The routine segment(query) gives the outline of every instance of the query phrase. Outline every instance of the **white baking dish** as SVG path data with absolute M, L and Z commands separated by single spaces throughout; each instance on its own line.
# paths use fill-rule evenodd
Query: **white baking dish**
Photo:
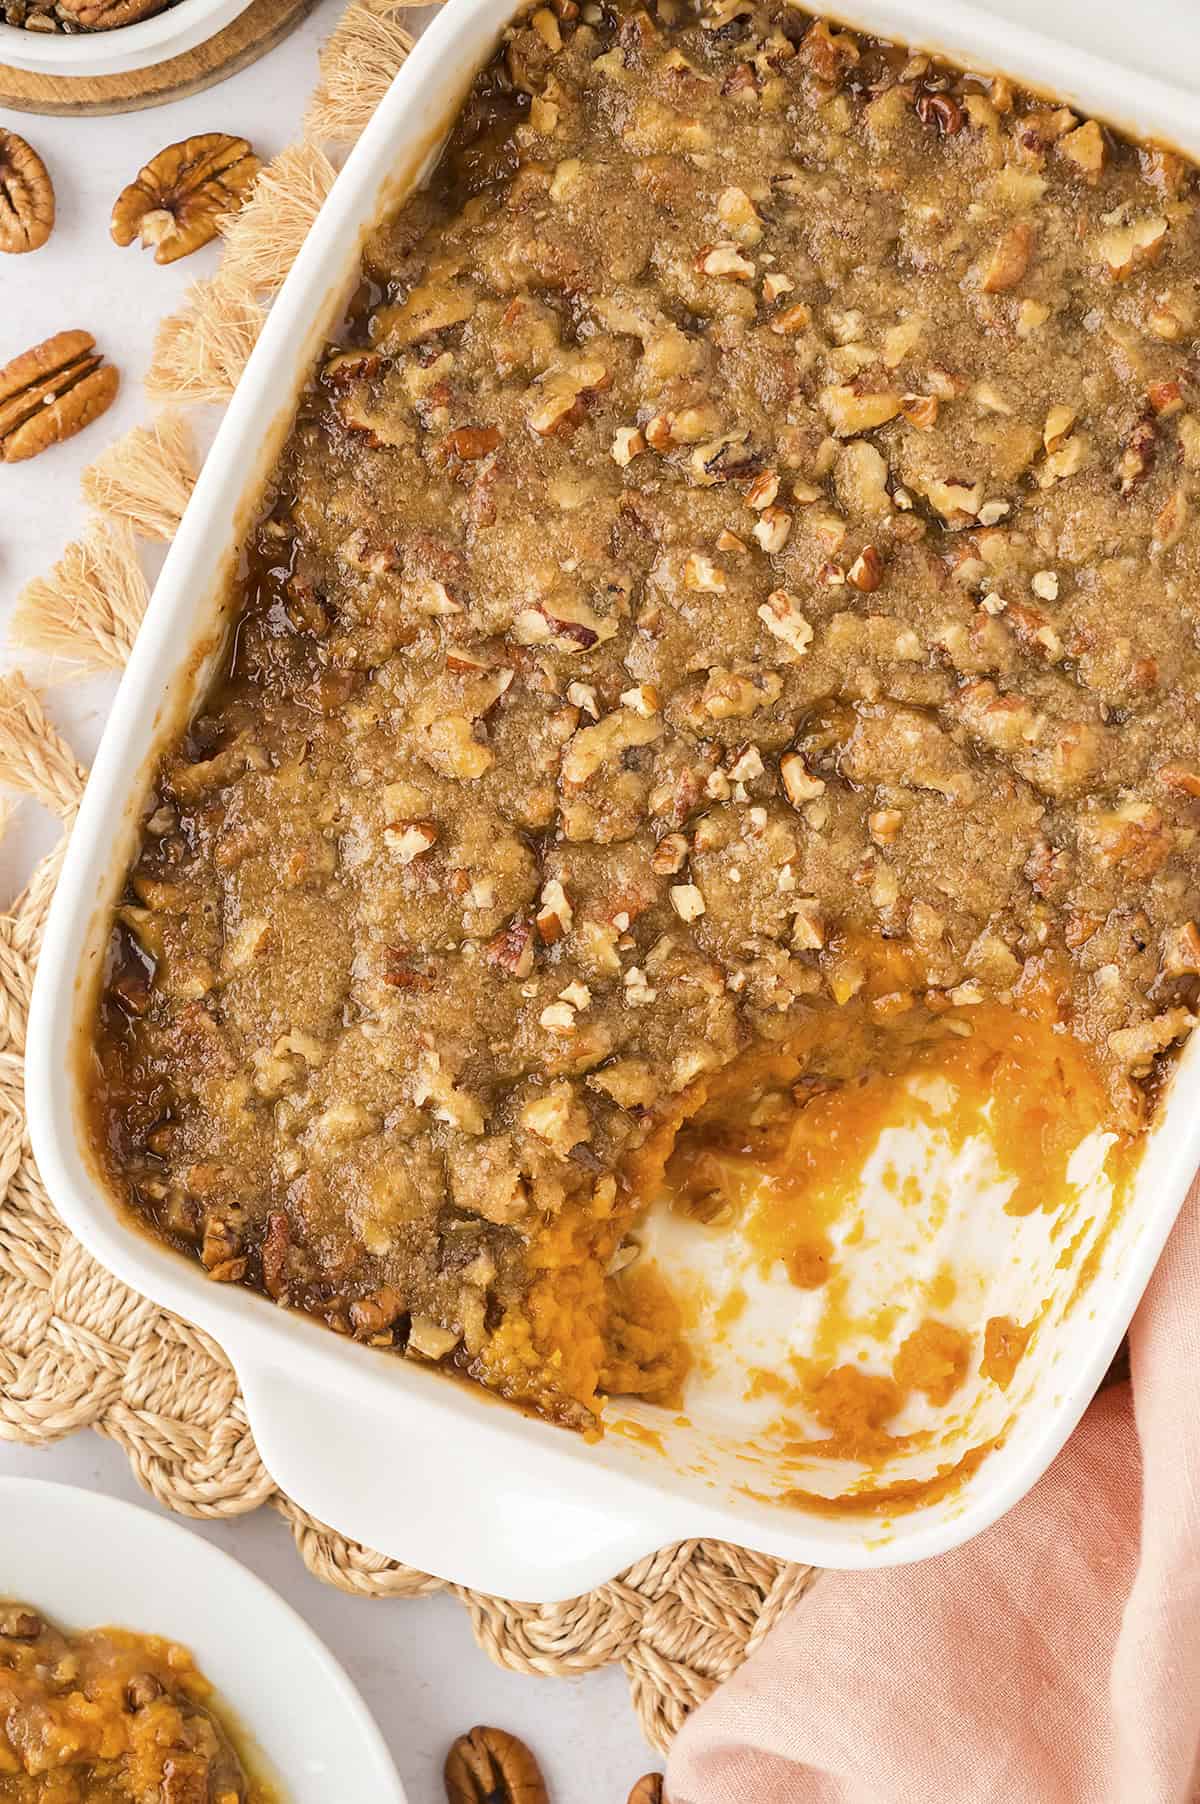
M 189 1649 L 242 1736 L 246 1756 L 289 1804 L 405 1804 L 405 1794 L 379 1730 L 344 1670 L 302 1619 L 260 1579 L 216 1547 L 161 1515 L 100 1494 L 40 1480 L 0 1478 L 0 1598 L 27 1603 L 68 1632 L 110 1626 L 173 1639 Z
M 182 0 L 149 18 L 107 31 L 66 33 L 40 33 L 0 24 L 0 63 L 30 72 L 77 78 L 122 74 L 149 67 L 178 56 L 207 41 L 244 11 L 250 0 Z
M 692 1536 L 719 1537 L 820 1566 L 867 1567 L 934 1555 L 980 1531 L 1026 1491 L 1065 1441 L 1117 1348 L 1200 1158 L 1200 1042 L 1187 1051 L 1148 1146 L 1130 1204 L 1097 1254 L 1095 1275 L 1072 1307 L 1077 1267 L 1059 1273 L 1045 1217 L 1022 1218 L 1017 1263 L 1013 1219 L 998 1210 L 976 1161 L 948 1175 L 984 1200 L 970 1215 L 978 1289 L 995 1284 L 996 1307 L 1019 1315 L 1052 1294 L 1048 1315 L 1008 1394 L 965 1398 L 959 1427 L 979 1440 L 1004 1429 L 1004 1440 L 951 1495 L 894 1517 L 810 1514 L 770 1499 L 790 1483 L 836 1491 L 845 1475 L 815 1462 L 785 1474 L 776 1444 L 717 1383 L 689 1394 L 687 1426 L 644 1409 L 624 1412 L 661 1432 L 662 1451 L 636 1432 L 589 1445 L 418 1365 L 367 1351 L 231 1285 L 224 1285 L 135 1231 L 114 1211 L 87 1153 L 81 1129 L 78 1045 L 104 942 L 107 909 L 126 863 L 157 741 L 201 688 L 219 632 L 227 576 L 305 374 L 347 295 L 366 227 L 420 180 L 474 74 L 516 8 L 506 0 L 450 0 L 406 65 L 346 167 L 296 263 L 230 407 L 155 592 L 94 767 L 48 924 L 30 1020 L 27 1095 L 33 1145 L 51 1197 L 72 1229 L 120 1278 L 211 1332 L 235 1363 L 263 1459 L 283 1489 L 317 1516 L 386 1553 L 484 1590 L 540 1601 L 584 1590 L 662 1544 Z M 1138 68 L 1099 55 L 1095 9 L 1073 0 L 1055 10 L 1056 43 L 1030 28 L 1031 0 L 978 9 L 944 0 L 933 21 L 922 0 L 844 0 L 850 21 L 916 43 L 935 44 L 1059 93 L 1126 126 L 1200 150 L 1200 108 L 1178 81 L 1200 40 L 1183 4 L 1142 8 L 1137 33 Z M 736 1260 L 737 1246 L 711 1237 L 700 1250 L 663 1235 L 663 1258 L 706 1258 L 714 1281 Z M 1097 1237 L 1105 1198 L 1097 1179 L 1078 1206 L 1081 1260 Z M 865 1284 L 896 1283 L 895 1259 L 877 1246 Z M 944 1155 L 934 1142 L 909 1146 L 904 1156 L 935 1167 Z

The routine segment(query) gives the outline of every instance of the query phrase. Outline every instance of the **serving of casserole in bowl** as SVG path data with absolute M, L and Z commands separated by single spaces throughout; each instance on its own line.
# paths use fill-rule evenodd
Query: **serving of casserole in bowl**
M 154 1511 L 65 1485 L 7 1477 L 0 1480 L 0 1797 L 8 1804 L 124 1804 L 151 1798 L 161 1804 L 401 1804 L 406 1795 L 379 1730 L 345 1671 L 302 1619 L 254 1574 L 196 1533 Z
M 271 314 L 159 583 L 86 795 L 49 925 L 31 1019 L 28 1104 L 38 1163 L 67 1222 L 117 1275 L 209 1329 L 235 1362 L 264 1461 L 314 1515 L 386 1552 L 480 1587 L 536 1599 L 583 1589 L 664 1541 L 710 1534 L 823 1565 L 913 1559 L 973 1534 L 1025 1491 L 1068 1434 L 1115 1350 L 1200 1154 L 1186 1043 L 1200 991 L 1200 738 L 1193 610 L 1200 433 L 1188 358 L 1200 320 L 1195 172 L 1181 153 L 1099 122 L 1179 135 L 1183 94 L 1083 59 L 1067 103 L 903 46 L 917 24 L 864 5 L 852 30 L 777 0 L 502 8 L 450 0 L 361 141 Z M 963 11 L 945 45 L 1046 85 L 1048 48 Z

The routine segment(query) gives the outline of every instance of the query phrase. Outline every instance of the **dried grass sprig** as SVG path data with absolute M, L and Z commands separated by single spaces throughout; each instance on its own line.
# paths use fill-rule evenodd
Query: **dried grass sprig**
M 168 541 L 175 535 L 195 483 L 197 462 L 191 431 L 178 413 L 166 409 L 148 426 L 135 426 L 112 444 L 94 463 L 83 471 L 81 482 L 84 498 L 101 514 L 127 521 L 142 537 Z
M 406 9 L 403 4 L 380 5 L 361 0 L 350 8 L 320 55 L 318 84 L 305 120 L 307 135 L 336 142 L 350 142 L 361 134 L 416 41 L 396 15 Z
M 215 277 L 194 284 L 188 292 L 184 308 L 164 320 L 159 328 L 144 387 L 152 400 L 183 405 L 226 404 L 249 357 L 265 319 L 265 309 L 245 283 L 230 279 L 222 269 Z
M 261 171 L 249 201 L 240 211 L 225 216 L 220 225 L 226 242 L 221 274 L 251 291 L 276 289 L 281 285 L 336 178 L 337 169 L 319 146 L 308 141 L 288 147 Z
M 46 713 L 40 698 L 21 671 L 11 671 L 0 678 L 0 783 L 31 796 L 64 819 L 73 814 L 86 781 L 86 772 Z
M 90 668 L 121 670 L 126 663 L 150 593 L 139 563 L 132 528 L 126 520 L 97 520 L 82 538 L 69 544 L 58 563 L 43 577 L 32 579 L 20 593 L 11 620 L 11 636 L 18 644 L 52 656 L 65 657 Z

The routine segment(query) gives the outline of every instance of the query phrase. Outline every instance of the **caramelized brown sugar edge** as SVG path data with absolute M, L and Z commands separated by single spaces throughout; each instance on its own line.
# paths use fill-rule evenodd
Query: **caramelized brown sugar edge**
M 116 922 L 94 1043 L 93 1125 L 112 1182 L 149 1228 L 206 1267 L 374 1346 L 442 1364 L 573 1427 L 594 1427 L 607 1393 L 677 1402 L 687 1369 L 686 1304 L 634 1255 L 638 1217 L 667 1190 L 695 1208 L 729 1207 L 801 1289 L 837 1289 L 830 1227 L 913 1069 L 946 1070 L 1012 1166 L 1015 1210 L 1047 1206 L 1077 1135 L 1101 1124 L 1131 1145 L 1193 1012 L 1200 955 L 1196 472 L 1200 461 L 1191 354 L 1200 319 L 1194 171 L 1000 81 L 977 80 L 774 4 L 579 8 L 569 1 L 516 23 L 474 89 L 431 184 L 374 233 L 346 328 L 307 393 L 246 559 L 243 608 L 224 674 L 161 766 Z M 867 1398 L 829 1356 L 801 1388 L 830 1445 L 860 1449 L 896 1395 L 952 1396 L 965 1351 L 934 1313 Z M 970 1353 L 1003 1386 L 1034 1327 L 996 1318 Z

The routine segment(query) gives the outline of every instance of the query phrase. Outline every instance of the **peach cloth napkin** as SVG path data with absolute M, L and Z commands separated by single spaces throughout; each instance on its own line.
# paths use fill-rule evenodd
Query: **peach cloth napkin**
M 1189 1804 L 1199 1796 L 1200 1691 L 1200 1180 L 1193 1189 L 1130 1332 L 1132 1381 L 1101 1393 L 1060 1457 L 1028 1497 L 990 1530 L 960 1550 L 918 1565 L 869 1575 L 827 1575 L 738 1672 L 691 1718 L 675 1742 L 666 1774 L 669 1804 Z

